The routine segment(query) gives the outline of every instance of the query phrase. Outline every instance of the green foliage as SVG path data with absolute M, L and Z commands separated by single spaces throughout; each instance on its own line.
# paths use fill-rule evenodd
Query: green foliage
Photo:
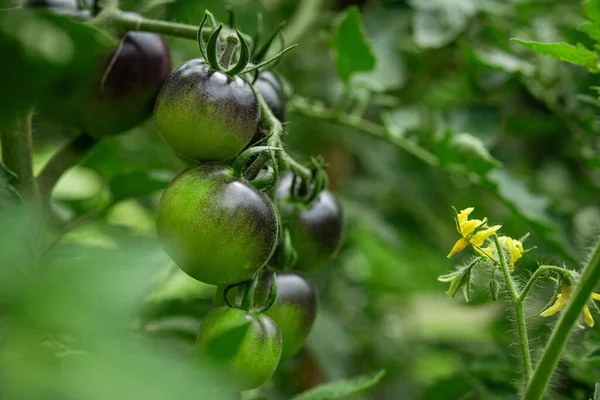
M 297 396 L 293 397 L 293 400 L 328 400 L 343 399 L 348 396 L 368 390 L 377 384 L 385 375 L 385 371 L 381 370 L 353 378 L 341 380 L 322 385 L 314 388 Z
M 550 56 L 559 60 L 577 64 L 585 67 L 594 72 L 600 71 L 598 61 L 598 56 L 596 52 L 591 51 L 581 44 L 574 46 L 567 43 L 545 43 L 526 41 L 517 39 L 513 39 L 514 41 L 543 55 Z
M 357 72 L 371 71 L 375 67 L 376 61 L 375 57 L 366 39 L 364 29 L 362 25 L 360 13 L 356 7 L 349 7 L 343 15 L 339 17 L 335 24 L 334 35 L 332 41 L 332 45 L 336 52 L 336 64 L 338 73 L 342 80 L 348 81 L 351 75 Z

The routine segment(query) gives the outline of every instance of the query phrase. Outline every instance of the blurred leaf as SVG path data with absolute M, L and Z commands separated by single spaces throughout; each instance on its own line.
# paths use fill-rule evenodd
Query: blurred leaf
M 20 202 L 20 196 L 12 185 L 15 180 L 18 177 L 11 171 L 0 161 L 0 211 L 5 209 Z
M 519 181 L 512 177 L 505 171 L 501 169 L 497 169 L 489 174 L 485 179 L 483 184 L 489 191 L 493 193 L 516 215 L 523 219 L 529 226 L 535 235 L 544 242 L 554 251 L 558 253 L 569 263 L 574 267 L 580 264 L 579 258 L 574 255 L 570 247 L 567 245 L 560 226 L 550 219 L 547 212 L 548 200 L 531 192 L 524 182 Z
M 588 49 L 580 43 L 575 46 L 567 43 L 545 43 L 530 41 L 526 41 L 518 39 L 510 39 L 541 54 L 552 57 L 556 59 L 580 65 L 586 67 L 592 72 L 599 72 L 598 57 L 597 53 Z
M 595 387 L 594 396 L 594 400 L 600 400 L 600 383 L 596 383 Z
M 116 43 L 100 31 L 92 27 L 75 21 L 69 17 L 41 12 L 36 13 L 20 9 L 0 12 L 0 54 L 4 55 L 0 70 L 0 86 L 2 90 L 0 97 L 0 123 L 5 123 L 19 113 L 30 108 L 37 100 L 58 95 L 63 91 L 87 82 L 96 70 L 100 57 Z
M 585 0 L 583 3 L 586 10 L 588 16 L 594 23 L 599 24 L 600 24 L 600 1 L 598 0 Z
M 531 75 L 534 70 L 534 66 L 523 59 L 509 53 L 498 48 L 492 48 L 474 47 L 470 49 L 470 54 L 479 62 L 489 67 L 511 73 L 520 72 L 526 75 Z
M 584 32 L 592 39 L 599 43 L 600 43 L 600 26 L 597 25 L 591 22 L 587 22 L 583 24 L 578 27 Z
M 118 202 L 126 199 L 135 198 L 146 196 L 156 191 L 164 189 L 169 182 L 171 177 L 169 173 L 162 173 L 159 171 L 134 171 L 117 175 L 109 182 L 109 187 L 113 196 L 113 201 Z
M 405 9 L 398 7 L 386 7 L 381 9 L 364 15 L 364 20 L 365 26 L 373 52 L 377 61 L 374 70 L 367 72 L 360 72 L 353 75 L 351 80 L 353 84 L 365 87 L 372 91 L 378 92 L 382 92 L 399 88 L 406 82 L 406 68 L 403 57 L 397 46 L 397 37 L 400 30 L 404 27 L 402 21 L 407 18 Z
M 385 374 L 385 370 L 381 370 L 353 378 L 340 380 L 333 382 L 321 385 L 300 394 L 292 398 L 292 400 L 325 400 L 344 399 L 351 395 L 368 390 L 375 386 L 381 380 Z
M 148 0 L 150 1 L 145 2 L 138 7 L 137 10 L 140 14 L 145 14 L 161 6 L 175 2 L 177 0 Z
M 420 398 L 420 400 L 453 400 L 463 398 L 474 390 L 472 381 L 463 375 L 455 376 L 439 381 L 434 385 L 428 388 L 424 394 Z
M 466 166 L 470 170 L 475 172 L 483 176 L 493 169 L 500 167 L 502 165 L 497 159 L 493 158 L 480 139 L 465 133 L 454 135 L 448 130 L 437 143 L 435 147 L 436 153 L 442 164 L 458 164 Z
M 413 23 L 414 39 L 417 45 L 422 48 L 439 48 L 448 44 L 458 37 L 467 26 L 470 19 L 475 13 L 475 3 L 471 0 L 410 0 L 409 3 L 416 10 Z
M 368 41 L 362 25 L 360 12 L 357 7 L 353 6 L 348 8 L 344 14 L 338 18 L 335 24 L 332 46 L 336 54 L 336 64 L 338 73 L 343 81 L 348 82 L 352 74 L 363 71 L 371 71 L 375 66 L 376 62 L 375 57 Z
M 212 339 L 205 347 L 207 355 L 214 359 L 222 362 L 226 362 L 234 357 L 238 351 L 250 327 L 251 323 L 252 322 L 248 321 L 240 325 L 232 328 L 220 335 Z

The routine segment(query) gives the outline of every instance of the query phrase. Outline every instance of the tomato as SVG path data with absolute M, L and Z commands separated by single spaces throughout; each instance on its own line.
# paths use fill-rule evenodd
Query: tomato
M 273 72 L 266 70 L 260 73 L 254 85 L 255 89 L 258 90 L 265 100 L 267 104 L 273 113 L 281 122 L 285 122 L 285 95 L 281 81 Z M 267 136 L 268 132 L 264 127 L 260 120 L 256 132 L 248 145 L 248 147 L 253 145 Z
M 298 255 L 297 263 L 295 268 L 305 271 L 314 271 L 319 269 L 329 262 L 337 252 L 342 240 L 344 224 L 341 206 L 333 194 L 329 190 L 324 190 L 309 204 L 291 201 L 290 192 L 293 176 L 290 172 L 280 178 L 276 191 L 276 195 L 281 215 L 283 227 L 289 231 L 293 245 Z
M 241 383 L 240 390 L 246 390 L 258 387 L 267 381 L 274 373 L 279 363 L 282 350 L 282 341 L 278 326 L 267 316 L 225 306 L 216 308 L 206 315 L 201 324 L 196 344 L 199 355 L 210 353 L 211 342 L 234 329 L 249 324 L 247 331 L 232 357 L 225 361 L 227 367 Z
M 203 59 L 192 59 L 173 71 L 163 88 L 157 101 L 154 114 L 157 127 L 164 140 L 178 153 L 186 158 L 202 161 L 213 161 L 233 159 L 248 143 L 257 130 L 259 115 L 259 105 L 251 85 L 239 76 L 232 78 L 221 72 L 210 70 L 209 66 Z
M 277 294 L 275 302 L 265 313 L 276 323 L 280 330 L 283 344 L 282 360 L 286 360 L 299 352 L 305 342 L 312 328 L 318 307 L 317 294 L 312 284 L 304 275 L 290 271 L 280 271 L 276 273 Z M 254 298 L 253 307 L 257 309 L 263 306 L 267 302 L 273 274 L 267 271 L 262 277 Z M 216 292 L 213 305 L 217 306 L 225 304 L 224 293 L 225 286 L 220 286 Z M 227 294 L 230 301 L 236 297 L 237 290 L 233 289 Z
M 279 234 L 279 219 L 277 211 L 268 197 L 241 179 L 233 177 L 230 168 L 216 163 L 205 163 L 186 169 L 175 177 L 165 190 L 161 198 L 157 214 L 157 232 L 164 248 L 182 270 L 195 279 L 210 284 L 229 284 L 247 280 L 265 264 L 271 256 L 277 243 Z
M 162 37 L 153 33 L 139 32 L 128 32 L 122 37 L 119 47 L 105 56 L 98 68 L 98 72 L 88 79 L 89 83 L 85 88 L 72 88 L 67 76 L 55 89 L 59 95 L 40 104 L 40 112 L 47 117 L 63 124 L 77 127 L 89 135 L 98 138 L 128 131 L 151 117 L 156 98 L 171 69 L 169 48 Z
M 286 100 L 285 95 L 281 81 L 276 74 L 269 70 L 265 70 L 260 73 L 254 85 L 254 86 L 261 94 L 269 107 L 273 113 L 280 121 L 285 122 L 285 102 Z

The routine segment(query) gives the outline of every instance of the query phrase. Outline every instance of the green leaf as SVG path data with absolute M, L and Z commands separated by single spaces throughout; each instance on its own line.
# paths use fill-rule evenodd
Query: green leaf
M 436 144 L 435 149 L 441 163 L 447 165 L 457 164 L 463 165 L 468 169 L 475 172 L 480 175 L 485 175 L 490 171 L 503 165 L 491 155 L 480 139 L 469 134 L 463 133 L 455 135 L 447 131 L 440 141 Z
M 336 21 L 332 46 L 336 54 L 336 64 L 338 73 L 344 82 L 348 82 L 351 75 L 357 72 L 364 72 L 373 70 L 376 63 L 375 56 L 366 37 L 362 24 L 360 13 L 357 7 L 353 6 L 348 8 L 344 14 Z
M 600 26 L 595 24 L 591 22 L 587 22 L 579 26 L 579 29 L 586 33 L 589 37 L 599 43 L 600 43 Z
M 510 39 L 543 55 L 549 56 L 559 60 L 572 63 L 583 66 L 594 72 L 600 71 L 598 63 L 598 57 L 597 53 L 580 44 L 576 46 L 566 43 L 545 43 L 530 41 L 526 41 L 518 39 Z
M 12 185 L 12 184 L 18 177 L 11 171 L 0 161 L 0 211 L 20 202 L 20 196 Z
M 594 23 L 599 24 L 600 24 L 600 0 L 587 0 L 583 3 L 586 10 L 588 16 Z
M 484 178 L 483 186 L 500 200 L 516 215 L 526 222 L 534 235 L 544 242 L 551 249 L 562 256 L 565 262 L 575 265 L 580 263 L 579 258 L 575 256 L 572 250 L 567 244 L 562 228 L 549 217 L 547 211 L 548 203 L 547 199 L 531 192 L 529 188 L 522 182 L 514 178 L 501 168 L 493 171 Z
M 113 196 L 113 201 L 116 202 L 132 198 L 136 198 L 146 196 L 156 191 L 164 189 L 170 181 L 171 175 L 159 172 L 161 171 L 134 171 L 117 175 L 110 181 L 109 186 Z
M 365 11 L 363 15 L 365 28 L 377 62 L 375 68 L 369 72 L 356 73 L 352 77 L 352 84 L 364 87 L 375 92 L 382 92 L 397 89 L 403 86 L 407 79 L 405 62 L 402 53 L 397 50 L 397 38 L 401 33 L 404 27 L 408 25 L 408 17 L 405 9 L 400 7 L 393 7 L 389 6 L 375 11 Z
M 318 386 L 302 393 L 292 398 L 292 400 L 323 400 L 346 399 L 348 396 L 365 391 L 373 387 L 382 379 L 385 374 L 385 370 L 378 371 L 352 378 L 340 380 Z
M 422 48 L 440 48 L 450 43 L 458 37 L 467 26 L 471 18 L 475 13 L 475 3 L 471 0 L 412 0 L 408 3 L 416 10 L 413 23 L 414 27 L 414 40 L 417 45 Z

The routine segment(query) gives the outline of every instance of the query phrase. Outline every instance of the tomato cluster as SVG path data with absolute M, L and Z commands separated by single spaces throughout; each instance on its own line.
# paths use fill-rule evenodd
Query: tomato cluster
M 157 231 L 163 247 L 181 269 L 196 280 L 218 286 L 214 301 L 215 308 L 203 319 L 197 341 L 198 353 L 206 355 L 217 346 L 218 340 L 239 329 L 247 329 L 232 355 L 225 362 L 226 367 L 238 378 L 240 390 L 258 387 L 271 376 L 280 362 L 293 356 L 301 349 L 313 326 L 318 306 L 316 291 L 309 279 L 299 271 L 315 271 L 323 267 L 335 254 L 341 241 L 343 229 L 341 207 L 330 191 L 323 190 L 311 197 L 299 195 L 293 187 L 311 188 L 314 184 L 289 172 L 282 174 L 275 189 L 266 194 L 253 185 L 254 179 L 236 173 L 231 166 L 248 148 L 264 141 L 268 134 L 267 118 L 261 118 L 258 93 L 275 118 L 285 123 L 285 92 L 281 81 L 273 71 L 266 70 L 259 73 L 251 84 L 251 73 L 231 76 L 203 58 L 188 61 L 173 71 L 163 87 L 156 103 L 154 116 L 160 135 L 178 154 L 196 163 L 176 176 L 163 193 L 158 209 Z M 282 265 L 282 253 L 296 253 L 296 265 Z
M 165 251 L 184 272 L 198 281 L 216 286 L 215 307 L 203 320 L 197 339 L 197 350 L 200 357 L 211 354 L 219 341 L 238 330 L 243 334 L 224 364 L 236 376 L 241 390 L 257 387 L 270 378 L 281 361 L 290 358 L 301 349 L 313 326 L 318 306 L 316 291 L 311 282 L 301 271 L 315 271 L 324 266 L 335 254 L 340 243 L 343 229 L 341 207 L 328 190 L 314 189 L 314 196 L 298 196 L 296 186 L 319 188 L 306 175 L 302 178 L 289 171 L 278 180 L 278 162 L 274 157 L 270 160 L 276 170 L 270 188 L 257 184 L 258 177 L 240 174 L 236 166 L 241 153 L 260 149 L 255 144 L 264 143 L 275 118 L 284 123 L 286 98 L 282 82 L 276 74 L 268 70 L 248 72 L 241 61 L 232 69 L 221 68 L 216 56 L 190 60 L 171 72 L 169 50 L 164 40 L 156 34 L 128 32 L 122 36 L 119 45 L 98 66 L 96 75 L 89 78 L 89 86 L 81 88 L 64 87 L 64 95 L 52 102 L 40 102 L 39 111 L 63 124 L 76 127 L 86 134 L 98 138 L 123 132 L 135 127 L 153 114 L 159 134 L 173 150 L 194 164 L 174 177 L 164 191 L 158 206 L 156 224 L 158 237 Z M 26 7 L 45 8 L 83 20 L 90 19 L 90 12 L 78 10 L 74 0 L 30 0 Z M 280 254 L 298 254 L 295 264 Z M 264 99 L 263 110 L 272 110 L 261 116 L 260 98 Z M 226 47 L 213 41 L 212 51 Z M 245 160 L 259 161 L 258 153 Z M 237 32 L 242 44 L 246 44 L 241 33 Z M 219 28 L 212 36 L 218 40 Z M 252 59 L 253 66 L 262 60 Z M 243 47 L 237 57 L 242 60 Z

